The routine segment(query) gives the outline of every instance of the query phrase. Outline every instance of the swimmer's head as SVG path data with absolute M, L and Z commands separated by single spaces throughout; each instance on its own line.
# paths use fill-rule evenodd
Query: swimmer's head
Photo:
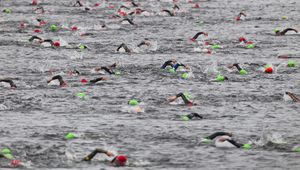
M 273 31 L 276 33 L 280 32 L 280 29 L 277 28 Z
M 125 166 L 127 161 L 127 157 L 123 155 L 119 155 L 117 156 L 112 160 L 112 164 L 114 164 L 116 166 Z

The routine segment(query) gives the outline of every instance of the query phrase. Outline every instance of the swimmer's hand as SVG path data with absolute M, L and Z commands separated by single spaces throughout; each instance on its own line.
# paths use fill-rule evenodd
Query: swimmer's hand
M 109 157 L 113 157 L 115 155 L 111 152 L 107 151 L 105 154 Z

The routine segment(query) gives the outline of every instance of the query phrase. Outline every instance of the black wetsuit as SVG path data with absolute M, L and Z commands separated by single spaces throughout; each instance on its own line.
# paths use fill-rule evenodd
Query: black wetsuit
M 17 87 L 13 81 L 9 79 L 0 79 L 0 82 L 5 82 L 10 84 L 11 88 L 17 88 Z
M 184 103 L 188 105 L 193 104 L 191 101 L 189 101 L 183 93 L 180 93 L 175 96 L 178 97 L 176 98 L 181 97 L 184 102 Z
M 181 63 L 177 63 L 173 66 L 174 70 L 177 70 L 179 66 L 184 66 L 185 68 L 185 65 Z
M 105 79 L 102 77 L 99 78 L 98 78 L 88 81 L 92 84 L 94 84 L 98 82 L 99 81 L 101 81 Z
M 165 69 L 168 65 L 169 66 L 173 67 L 173 64 L 171 64 L 175 61 L 171 60 L 169 60 L 165 62 L 161 67 L 161 69 Z
M 83 158 L 83 161 L 89 161 L 93 159 L 96 154 L 101 153 L 107 153 L 107 151 L 102 149 L 96 148 L 98 149 L 96 149 L 87 156 Z
M 186 115 L 189 119 L 191 119 L 196 118 L 203 119 L 203 117 L 197 113 L 193 113 Z

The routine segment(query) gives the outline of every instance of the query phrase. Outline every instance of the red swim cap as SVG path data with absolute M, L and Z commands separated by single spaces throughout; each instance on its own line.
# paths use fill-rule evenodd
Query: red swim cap
M 37 5 L 38 3 L 38 1 L 37 0 L 33 0 L 31 4 L 32 5 Z
M 241 42 L 243 42 L 247 40 L 243 37 L 240 37 L 239 40 Z
M 56 41 L 52 44 L 56 47 L 60 47 L 60 42 Z
M 120 164 L 120 165 L 124 166 L 126 164 L 127 158 L 127 157 L 123 155 L 118 155 L 120 156 L 116 156 L 118 157 L 116 158 Z
M 35 29 L 34 32 L 36 33 L 40 33 L 42 31 L 38 29 Z
M 272 73 L 273 72 L 273 68 L 271 67 L 269 67 L 265 69 L 265 72 L 268 73 Z
M 81 81 L 80 79 L 81 83 L 85 83 L 89 82 L 85 79 L 81 79 Z
M 77 31 L 78 29 L 78 27 L 77 26 L 73 26 L 71 27 L 72 31 Z
M 97 7 L 100 6 L 100 3 L 97 3 L 93 6 Z
M 195 5 L 194 3 L 194 8 L 200 8 L 200 6 L 197 2 Z
M 11 166 L 16 167 L 20 165 L 21 161 L 19 160 L 12 160 L 11 162 Z

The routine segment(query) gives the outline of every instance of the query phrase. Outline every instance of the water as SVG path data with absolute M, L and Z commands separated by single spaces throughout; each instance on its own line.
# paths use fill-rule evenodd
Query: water
M 99 154 L 91 163 L 79 161 L 97 146 L 129 157 L 129 165 L 123 169 L 300 169 L 299 154 L 291 151 L 294 146 L 299 145 L 299 108 L 298 104 L 283 101 L 284 91 L 290 91 L 299 96 L 299 67 L 289 69 L 283 65 L 287 60 L 277 59 L 277 55 L 286 54 L 299 57 L 299 34 L 288 35 L 279 37 L 274 36 L 273 30 L 277 27 L 283 29 L 289 27 L 299 28 L 299 2 L 295 0 L 236 1 L 220 0 L 200 2 L 200 9 L 192 9 L 193 4 L 183 1 L 178 4 L 183 12 L 173 17 L 167 16 L 138 16 L 133 19 L 137 26 L 119 24 L 120 19 L 109 18 L 116 11 L 107 9 L 108 3 L 101 3 L 100 7 L 87 12 L 77 7 L 70 7 L 73 1 L 42 1 L 47 14 L 35 14 L 31 11 L 36 7 L 28 5 L 30 1 L 21 0 L 15 1 L 1 0 L 1 9 L 12 8 L 12 14 L 1 13 L 0 21 L 1 77 L 12 77 L 18 87 L 15 91 L 0 86 L 1 131 L 0 147 L 10 147 L 15 157 L 23 161 L 28 169 L 117 169 L 104 162 L 109 158 Z M 38 36 L 57 40 L 62 39 L 72 46 L 84 44 L 92 49 L 83 51 L 62 47 L 58 49 L 46 48 L 27 42 L 33 33 L 34 26 L 30 26 L 20 32 L 18 27 L 21 20 L 31 24 L 37 16 L 45 19 L 47 25 Z M 243 143 L 252 142 L 256 144 L 251 150 L 239 149 L 225 150 L 199 143 L 202 138 L 216 131 L 224 131 L 233 132 L 235 139 Z M 83 85 L 78 81 L 82 78 L 91 79 L 102 76 L 89 72 L 94 67 L 112 64 L 118 62 L 121 75 L 106 75 L 109 80 L 94 86 Z M 197 44 L 187 42 L 197 31 L 207 31 L 210 35 L 201 39 L 219 41 L 223 49 L 216 49 L 212 55 L 193 51 Z M 163 62 L 173 58 L 192 67 L 194 77 L 186 80 L 180 78 L 181 73 L 173 74 L 159 70 Z M 272 64 L 276 67 L 281 64 L 274 74 L 263 74 L 258 66 L 243 64 L 249 75 L 242 76 L 235 71 L 230 71 L 225 67 L 235 62 L 244 63 Z M 146 38 L 157 43 L 157 50 L 143 50 L 130 54 L 122 54 L 115 52 L 120 43 L 125 43 L 132 49 Z M 189 92 L 198 105 L 190 108 L 180 105 L 169 105 L 165 99 L 180 92 Z M 171 9 L 172 5 L 171 1 L 139 1 L 143 8 L 152 12 L 158 12 L 162 9 Z M 46 80 L 57 74 L 62 74 L 70 88 L 47 87 Z M 143 113 L 127 113 L 127 101 L 133 98 L 143 101 Z M 64 29 L 56 33 L 49 32 L 50 24 L 61 24 L 67 26 L 77 25 L 80 29 L 75 33 Z M 178 116 L 194 112 L 204 115 L 204 120 L 184 122 L 179 121 Z M 257 47 L 253 49 L 240 48 L 237 39 L 242 36 L 256 43 Z M 227 82 L 210 82 L 220 72 L 231 80 Z M 245 11 L 247 16 L 245 21 L 237 22 L 233 19 L 241 11 Z M 67 142 L 63 137 L 69 132 L 75 133 L 79 137 Z M 80 76 L 69 76 L 67 72 L 75 68 L 84 74 Z M 84 101 L 75 95 L 79 92 L 84 92 L 88 95 Z M 127 2 L 108 1 L 118 6 Z M 82 32 L 94 33 L 90 36 L 79 36 Z M 104 30 L 99 28 L 105 22 L 109 28 Z M 1 160 L 1 169 L 6 167 L 5 160 Z M 288 15 L 286 20 L 280 18 Z M 97 1 L 89 1 L 91 5 Z

